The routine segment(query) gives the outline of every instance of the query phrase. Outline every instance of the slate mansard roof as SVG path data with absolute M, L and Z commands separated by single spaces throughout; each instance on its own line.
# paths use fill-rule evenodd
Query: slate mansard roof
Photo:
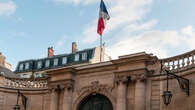
M 39 71 L 43 71 L 49 69 L 58 68 L 62 67 L 76 64 L 89 63 L 90 61 L 94 56 L 94 54 L 95 48 L 89 48 L 91 49 L 87 49 L 75 52 L 76 53 L 65 54 L 55 55 L 51 57 L 49 57 L 38 59 L 33 59 L 29 60 L 21 61 L 18 63 L 16 68 L 15 73 L 34 72 Z M 55 64 L 54 66 L 54 60 L 57 59 L 57 65 Z M 78 58 L 79 55 L 79 59 L 77 60 L 75 60 L 75 58 L 76 54 Z M 63 62 L 63 58 L 66 58 L 66 63 Z M 86 57 L 86 58 L 82 59 L 84 53 Z M 46 62 L 48 62 L 49 60 L 49 66 L 48 63 L 46 67 Z M 40 65 L 37 63 L 41 63 Z M 27 66 L 29 67 L 26 67 Z
M 10 70 L 4 67 L 0 66 L 0 76 L 3 76 L 13 78 L 17 78 L 20 77 L 15 74 Z

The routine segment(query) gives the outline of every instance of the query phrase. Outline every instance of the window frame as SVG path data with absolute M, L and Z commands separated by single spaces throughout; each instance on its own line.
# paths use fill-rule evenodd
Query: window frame
M 62 57 L 62 65 L 63 65 L 67 64 L 68 58 L 66 57 Z M 64 60 L 65 59 L 67 60 Z
M 31 63 L 27 62 L 25 64 L 25 70 L 28 70 L 30 68 L 30 64 Z M 28 66 L 27 67 L 27 65 L 28 65 Z
M 74 55 L 74 61 L 77 62 L 81 59 L 78 57 L 80 57 L 79 53 L 78 53 Z
M 82 55 L 81 60 L 82 58 L 82 62 L 83 61 L 87 60 L 87 52 L 83 52 Z
M 50 60 L 48 58 L 45 62 L 45 66 L 46 68 L 50 67 Z
M 40 69 L 42 68 L 43 62 L 42 61 L 38 61 L 37 64 L 37 68 Z
M 22 62 L 19 66 L 19 70 L 22 71 L 24 68 L 24 64 Z
M 54 58 L 53 63 L 54 66 L 58 66 L 59 62 L 59 59 L 58 58 Z

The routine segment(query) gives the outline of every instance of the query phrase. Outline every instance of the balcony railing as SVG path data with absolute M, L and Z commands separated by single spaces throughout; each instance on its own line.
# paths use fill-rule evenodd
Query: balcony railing
M 1 85 L 0 86 L 3 87 L 8 88 L 23 89 L 46 89 L 48 88 L 48 84 L 47 79 L 40 78 L 34 79 L 18 78 L 10 78 L 4 77 L 4 79 Z
M 165 66 L 168 70 L 175 71 L 181 71 L 186 69 L 191 68 L 195 66 L 195 50 L 188 52 L 180 55 L 168 58 L 162 59 L 161 59 L 163 66 Z

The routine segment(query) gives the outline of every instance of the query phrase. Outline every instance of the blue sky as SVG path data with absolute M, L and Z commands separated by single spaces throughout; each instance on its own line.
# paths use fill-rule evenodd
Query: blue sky
M 18 61 L 29 59 L 33 59 L 45 57 L 47 56 L 47 48 L 50 46 L 54 46 L 55 54 L 70 53 L 71 49 L 71 42 L 76 41 L 79 49 L 91 48 L 99 45 L 99 37 L 96 31 L 100 0 L 36 0 L 0 0 L 0 51 L 7 57 L 7 61 L 12 64 L 14 69 Z M 103 35 L 103 39 L 106 44 L 106 50 L 107 54 L 114 58 L 118 56 L 138 52 L 145 51 L 148 53 L 152 53 L 160 58 L 162 58 L 177 55 L 194 49 L 195 45 L 195 13 L 194 15 L 195 6 L 194 8 L 195 0 L 104 0 L 109 12 L 111 19 L 107 22 L 106 29 Z

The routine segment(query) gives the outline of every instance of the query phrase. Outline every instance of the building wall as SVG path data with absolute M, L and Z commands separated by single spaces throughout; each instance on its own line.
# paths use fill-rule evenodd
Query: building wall
M 4 56 L 3 55 L 0 51 L 0 66 L 5 67 L 8 69 L 11 69 L 11 64 L 10 64 L 6 61 L 6 57 Z
M 44 91 L 23 91 L 24 95 L 28 97 L 27 110 L 78 110 L 78 106 L 83 100 L 83 99 L 91 94 L 101 94 L 107 97 L 111 102 L 113 106 L 113 110 L 194 110 L 195 106 L 193 103 L 195 100 L 195 94 L 194 90 L 195 86 L 195 80 L 193 80 L 195 77 L 195 65 L 191 63 L 190 68 L 186 67 L 179 71 L 174 73 L 178 75 L 190 79 L 190 96 L 186 96 L 185 92 L 181 90 L 178 83 L 176 79 L 170 79 L 169 84 L 169 90 L 172 91 L 173 97 L 170 105 L 166 106 L 163 104 L 162 95 L 163 92 L 166 88 L 166 82 L 165 77 L 160 71 L 161 66 L 160 64 L 160 60 L 150 54 L 140 53 L 121 57 L 119 59 L 108 62 L 78 66 L 71 66 L 63 68 L 58 69 L 54 69 L 46 71 L 50 77 L 48 80 L 48 90 Z M 13 105 L 16 103 L 16 91 L 10 89 L 0 88 L 0 110 L 12 110 Z M 1 82 L 4 77 L 0 77 Z

